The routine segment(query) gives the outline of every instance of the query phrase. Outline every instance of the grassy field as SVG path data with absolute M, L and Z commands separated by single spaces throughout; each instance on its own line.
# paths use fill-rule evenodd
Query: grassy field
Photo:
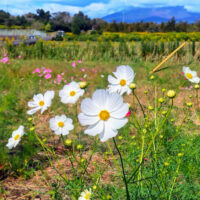
M 109 55 L 104 59 L 91 60 L 81 56 L 75 59 L 75 50 L 73 59 L 57 59 L 45 57 L 37 58 L 24 56 L 24 51 L 10 49 L 8 56 L 9 61 L 5 64 L 0 62 L 0 199 L 78 199 L 84 189 L 91 189 L 92 194 L 91 199 L 105 200 L 109 199 L 118 200 L 128 199 L 124 181 L 128 184 L 130 199 L 187 199 L 196 200 L 200 199 L 200 181 L 199 177 L 200 171 L 200 131 L 200 94 L 199 89 L 195 89 L 193 84 L 186 80 L 182 72 L 182 68 L 185 64 L 200 75 L 200 64 L 194 55 L 190 54 L 190 58 L 179 59 L 176 55 L 163 66 L 164 69 L 153 74 L 153 78 L 150 73 L 163 57 L 159 56 L 156 60 L 140 58 L 134 59 L 126 54 L 126 59 L 119 59 L 115 56 L 109 60 Z M 80 102 L 86 97 L 91 97 L 94 91 L 101 88 L 105 89 L 108 85 L 108 75 L 115 71 L 118 65 L 130 65 L 136 74 L 134 81 L 138 87 L 129 95 L 124 95 L 124 101 L 129 103 L 131 115 L 127 117 L 129 121 L 126 126 L 120 129 L 118 134 L 115 138 L 117 148 L 111 139 L 104 143 L 99 141 L 99 136 L 94 137 L 84 134 L 84 129 L 77 120 L 77 113 L 81 113 Z M 84 96 L 75 104 L 61 104 L 58 94 L 62 87 L 73 80 L 77 82 L 84 81 L 88 83 Z M 28 107 L 27 103 L 32 99 L 34 94 L 44 93 L 48 90 L 55 90 L 55 95 L 51 107 L 41 115 L 39 111 L 31 116 L 26 114 Z M 54 134 L 49 127 L 49 119 L 62 113 L 73 119 L 76 129 L 71 131 L 69 135 L 62 137 Z M 26 133 L 16 148 L 9 150 L 6 145 L 13 132 L 20 125 L 24 125 Z M 167 97 L 166 92 L 173 89 L 177 95 L 173 101 Z M 51 69 L 50 76 L 45 78 L 44 69 Z M 124 165 L 121 170 L 121 164 L 118 150 L 120 151 Z M 124 178 L 122 169 L 125 169 L 126 182 Z M 37 73 L 36 68 L 40 69 L 41 73 Z

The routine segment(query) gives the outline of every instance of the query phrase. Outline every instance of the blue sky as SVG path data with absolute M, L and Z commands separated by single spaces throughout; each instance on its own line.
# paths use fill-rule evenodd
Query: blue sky
M 0 9 L 6 10 L 15 15 L 20 15 L 29 12 L 35 12 L 36 8 L 41 8 L 45 10 L 49 10 L 50 12 L 67 11 L 71 13 L 72 15 L 78 12 L 78 11 L 82 11 L 86 14 L 92 18 L 97 17 L 102 17 L 109 14 L 122 10 L 122 9 L 130 6 L 149 7 L 172 6 L 183 6 L 187 9 L 192 12 L 200 12 L 200 0 L 0 0 Z

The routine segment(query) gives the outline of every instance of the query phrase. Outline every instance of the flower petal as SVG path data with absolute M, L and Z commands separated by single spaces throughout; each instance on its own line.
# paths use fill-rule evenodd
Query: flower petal
M 92 125 L 87 128 L 84 132 L 85 133 L 92 136 L 95 136 L 103 131 L 104 127 L 104 125 L 103 121 L 101 121 L 97 122 L 97 123 Z
M 129 110 L 128 105 L 129 104 L 125 103 L 124 104 L 120 106 L 120 108 L 110 113 L 111 117 L 116 118 L 121 118 L 125 117 L 128 111 Z
M 100 120 L 99 117 L 100 116 L 90 116 L 83 114 L 85 113 L 80 113 L 78 116 L 79 121 L 82 126 L 95 124 L 96 123 Z
M 105 122 L 104 125 L 104 130 L 100 135 L 100 140 L 103 142 L 107 141 L 108 139 L 114 137 L 118 134 L 117 130 L 113 130 L 111 127 L 110 123 L 109 122 Z
M 40 107 L 37 107 L 28 111 L 27 112 L 28 115 L 32 115 L 33 114 L 39 110 L 40 110 Z
M 100 109 L 97 105 L 97 104 L 94 103 L 91 99 L 87 98 L 83 100 L 81 104 L 81 109 L 84 114 L 89 115 L 98 115 L 100 111 Z
M 108 122 L 113 130 L 119 129 L 123 127 L 124 125 L 125 127 L 125 125 L 128 121 L 128 119 L 126 118 L 119 119 L 109 118 Z

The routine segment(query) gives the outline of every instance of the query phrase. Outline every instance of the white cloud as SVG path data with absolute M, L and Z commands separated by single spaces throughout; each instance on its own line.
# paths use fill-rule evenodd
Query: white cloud
M 51 0 L 47 1 L 50 3 L 42 3 L 42 0 L 41 0 L 39 5 L 35 3 L 40 1 L 24 0 L 0 0 L 0 7 L 7 10 L 13 14 L 22 14 L 32 11 L 30 12 L 35 12 L 36 9 L 41 8 L 47 11 L 48 10 L 51 12 L 66 11 L 72 13 L 70 14 L 74 14 L 80 11 L 82 11 L 86 14 L 93 18 L 94 17 L 102 17 L 104 16 L 121 10 L 128 6 L 140 6 L 144 7 L 149 6 L 179 6 L 185 6 L 185 8 L 191 11 L 196 12 L 194 11 L 199 12 L 200 10 L 200 6 L 199 2 L 200 0 L 192 0 L 194 1 L 186 0 L 132 0 L 111 0 L 107 3 L 102 3 L 100 0 L 99 3 L 92 3 L 88 5 L 83 7 L 79 6 L 71 6 L 63 5 L 59 3 L 60 0 Z M 59 2 L 57 3 L 52 3 L 50 2 L 55 2 L 57 1 Z M 47 2 L 46 0 L 44 1 Z M 66 0 L 65 3 L 67 2 Z

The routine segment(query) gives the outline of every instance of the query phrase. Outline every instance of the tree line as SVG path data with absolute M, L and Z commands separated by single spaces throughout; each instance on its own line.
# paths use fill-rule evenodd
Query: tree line
M 75 34 L 79 34 L 86 31 L 91 30 L 95 33 L 95 32 L 99 33 L 106 32 L 123 32 L 127 33 L 132 32 L 174 32 L 172 31 L 181 32 L 200 32 L 200 20 L 193 23 L 181 22 L 177 22 L 173 16 L 168 22 L 163 22 L 159 24 L 152 22 L 142 22 L 144 21 L 133 23 L 121 23 L 123 22 L 118 23 L 115 21 L 109 23 L 99 18 L 91 19 L 86 15 L 82 11 L 72 16 L 67 12 L 61 12 L 51 13 L 42 9 L 37 9 L 36 13 L 29 13 L 19 16 L 14 16 L 4 10 L 0 10 L 0 25 L 9 28 L 18 26 L 24 28 L 31 28 L 35 29 L 44 30 L 48 32 L 54 32 L 52 31 L 62 30 L 66 32 L 71 32 Z

